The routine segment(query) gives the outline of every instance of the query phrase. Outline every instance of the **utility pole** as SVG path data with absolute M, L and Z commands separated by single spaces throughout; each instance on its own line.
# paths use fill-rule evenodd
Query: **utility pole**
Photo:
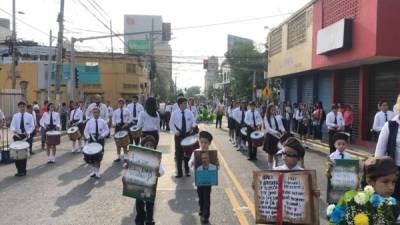
M 50 103 L 51 99 L 51 79 L 52 57 L 52 30 L 50 30 L 49 48 L 48 60 L 47 75 L 47 99 Z
M 252 93 L 253 93 L 252 97 L 252 101 L 256 101 L 256 71 L 254 71 L 253 74 L 253 78 Z
M 112 34 L 113 36 L 112 26 L 112 22 L 110 19 L 110 33 L 111 37 L 110 35 L 111 47 L 111 51 L 112 59 L 114 59 L 113 48 L 113 38 Z
M 12 18 L 13 22 L 12 35 L 11 46 L 12 44 L 12 65 L 11 69 L 12 85 L 12 89 L 15 89 L 16 87 L 16 60 L 17 62 L 16 53 L 17 49 L 16 47 L 17 43 L 16 38 L 16 11 L 15 0 L 13 0 L 12 4 Z
M 60 86 L 62 71 L 63 61 L 62 57 L 63 45 L 63 32 L 64 28 L 63 24 L 64 18 L 64 0 L 60 0 L 60 13 L 59 13 L 57 21 L 59 24 L 58 40 L 57 45 L 57 58 L 56 67 L 55 82 L 56 102 L 59 103 L 60 101 Z
M 177 94 L 177 77 L 175 74 L 174 88 L 174 95 L 176 98 Z
M 154 81 L 156 73 L 155 68 L 154 50 L 154 19 L 152 19 L 152 26 L 150 35 L 151 47 L 150 45 L 151 49 L 150 64 L 151 65 L 150 74 L 150 96 L 154 96 Z
M 75 38 L 71 38 L 71 42 L 70 59 L 70 71 L 69 94 L 70 94 L 69 97 L 70 100 L 76 100 L 76 89 L 75 70 L 75 51 L 74 47 L 76 40 Z

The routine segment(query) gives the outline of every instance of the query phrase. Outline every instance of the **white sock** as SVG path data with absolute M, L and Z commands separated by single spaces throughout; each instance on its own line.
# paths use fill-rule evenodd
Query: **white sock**
M 119 159 L 123 160 L 124 158 L 123 159 L 124 155 L 122 154 L 120 154 L 119 157 Z
M 78 141 L 79 148 L 82 148 L 83 145 L 83 141 L 79 140 Z
M 76 148 L 76 141 L 74 141 L 72 142 L 73 150 L 77 149 Z

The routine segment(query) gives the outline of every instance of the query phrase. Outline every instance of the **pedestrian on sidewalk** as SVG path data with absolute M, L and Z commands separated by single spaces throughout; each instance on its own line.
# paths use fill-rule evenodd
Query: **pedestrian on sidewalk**
M 314 139 L 319 140 L 323 139 L 322 138 L 322 132 L 320 128 L 321 128 L 323 110 L 321 106 L 323 105 L 319 103 L 317 104 L 316 104 L 315 108 L 311 116 L 312 118 L 312 125 L 314 133 Z
M 297 133 L 298 129 L 298 122 L 296 118 L 297 113 L 298 115 L 299 110 L 298 103 L 293 103 L 293 112 L 292 116 L 293 124 L 292 131 Z
M 348 143 L 351 143 L 352 133 L 353 126 L 354 122 L 354 114 L 350 105 L 346 105 L 345 108 L 345 110 L 343 114 L 345 126 L 345 132 L 349 134 L 349 138 Z
M 330 153 L 333 153 L 335 150 L 334 141 L 333 137 L 336 132 L 340 131 L 344 131 L 344 121 L 342 113 L 338 111 L 338 106 L 335 104 L 333 104 L 331 108 L 331 112 L 329 113 L 328 114 L 326 118 L 326 124 L 328 128 L 329 142 Z
M 214 112 L 215 112 L 217 116 L 216 119 L 216 128 L 218 128 L 218 124 L 220 129 L 222 125 L 222 119 L 225 111 L 225 107 L 222 98 L 219 102 L 219 103 L 216 107 Z
M 299 134 L 300 138 L 300 139 L 303 143 L 303 146 L 307 135 L 307 133 L 309 124 L 309 118 L 306 106 L 306 105 L 302 103 L 299 105 L 299 109 L 296 114 L 295 117 L 297 121 L 298 127 L 297 133 Z
M 380 106 L 381 111 L 377 112 L 375 115 L 372 129 L 375 134 L 375 140 L 377 141 L 380 134 L 386 122 L 390 121 L 391 119 L 395 117 L 395 116 L 394 112 L 387 110 L 389 109 L 387 101 L 381 101 L 381 108 Z
M 201 222 L 205 224 L 209 223 L 210 214 L 211 200 L 211 196 L 212 186 L 210 185 L 207 185 L 203 186 L 197 186 L 197 190 L 199 201 L 199 215 L 201 218 Z M 213 139 L 212 135 L 208 132 L 206 131 L 202 131 L 199 133 L 199 137 L 200 149 L 195 150 L 192 154 L 189 163 L 189 165 L 194 171 L 195 167 L 195 152 L 198 151 L 208 151 L 210 146 Z

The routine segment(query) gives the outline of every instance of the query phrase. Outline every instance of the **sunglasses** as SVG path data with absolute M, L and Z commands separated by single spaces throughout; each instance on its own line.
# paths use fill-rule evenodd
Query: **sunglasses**
M 288 151 L 284 151 L 283 150 L 282 155 L 284 155 L 288 157 L 296 157 L 297 158 L 298 157 L 297 153 L 287 152 Z

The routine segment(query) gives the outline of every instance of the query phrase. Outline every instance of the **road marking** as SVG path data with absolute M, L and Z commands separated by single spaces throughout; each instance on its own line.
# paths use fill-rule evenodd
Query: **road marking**
M 240 224 L 243 225 L 249 225 L 249 223 L 246 218 L 242 210 L 237 210 L 241 208 L 236 198 L 233 193 L 232 189 L 230 188 L 225 188 L 225 191 L 230 202 L 233 207 L 234 214 L 235 214 L 238 219 Z

